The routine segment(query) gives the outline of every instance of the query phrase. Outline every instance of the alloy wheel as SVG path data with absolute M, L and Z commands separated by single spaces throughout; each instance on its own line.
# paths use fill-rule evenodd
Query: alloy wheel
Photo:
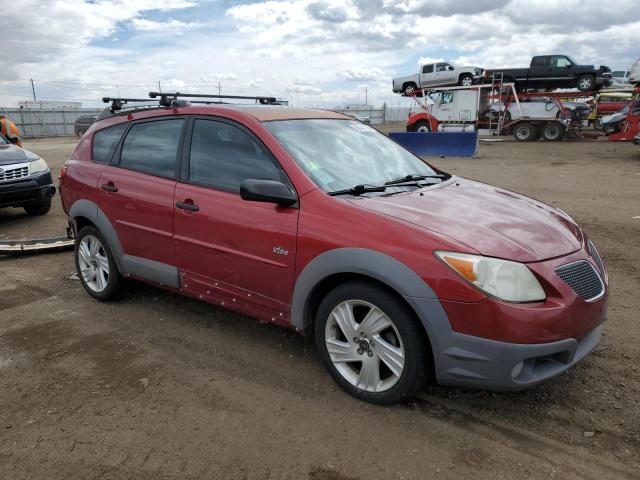
M 98 238 L 92 235 L 86 235 L 80 241 L 78 248 L 78 259 L 80 271 L 84 282 L 88 288 L 97 293 L 104 291 L 108 284 L 109 276 L 109 263 L 106 252 L 102 244 Z
M 330 313 L 325 329 L 325 342 L 330 359 L 336 369 L 344 379 L 357 388 L 370 392 L 383 392 L 393 387 L 401 379 L 405 366 L 405 349 L 398 331 L 394 323 L 381 309 L 370 303 L 357 299 L 340 302 Z

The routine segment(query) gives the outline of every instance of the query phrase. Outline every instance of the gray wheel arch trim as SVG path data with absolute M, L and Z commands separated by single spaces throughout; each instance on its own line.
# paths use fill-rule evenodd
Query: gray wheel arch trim
M 435 293 L 423 279 L 415 272 L 397 259 L 382 253 L 367 249 L 357 248 L 338 248 L 319 255 L 310 262 L 299 275 L 294 288 L 291 311 L 292 326 L 304 331 L 308 324 L 307 316 L 308 300 L 316 287 L 326 278 L 335 274 L 360 274 L 377 280 L 388 286 L 404 297 L 414 310 L 423 324 L 432 343 L 438 343 L 438 331 L 442 329 L 451 329 L 447 316 Z M 416 302 L 412 299 L 429 300 L 426 302 Z M 424 305 L 430 305 L 425 311 Z M 432 345 L 435 351 L 437 345 Z
M 113 226 L 104 213 L 95 203 L 85 199 L 80 199 L 73 203 L 69 210 L 69 216 L 74 220 L 79 217 L 85 217 L 95 225 L 105 239 L 113 255 L 119 270 L 124 272 L 122 260 L 124 253 L 120 242 Z
M 84 217 L 93 223 L 103 236 L 113 254 L 118 270 L 122 273 L 129 273 L 154 282 L 176 288 L 180 288 L 180 276 L 176 266 L 126 254 L 123 249 L 116 232 L 112 224 L 102 210 L 94 203 L 85 199 L 80 199 L 73 203 L 69 210 L 69 216 L 74 220 L 78 217 Z

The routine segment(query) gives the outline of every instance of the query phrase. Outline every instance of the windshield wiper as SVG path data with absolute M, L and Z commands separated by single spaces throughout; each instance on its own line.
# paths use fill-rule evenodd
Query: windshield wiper
M 349 194 L 354 195 L 359 195 L 363 193 L 372 192 L 383 192 L 387 189 L 386 185 L 377 185 L 379 186 L 369 185 L 360 184 L 353 187 L 345 189 L 328 192 L 328 194 L 333 196 Z
M 448 175 L 443 174 L 427 175 L 413 174 L 409 174 L 403 177 L 385 182 L 385 185 L 389 186 L 390 185 L 395 185 L 402 184 L 408 182 L 412 182 L 429 179 L 444 179 L 448 178 Z

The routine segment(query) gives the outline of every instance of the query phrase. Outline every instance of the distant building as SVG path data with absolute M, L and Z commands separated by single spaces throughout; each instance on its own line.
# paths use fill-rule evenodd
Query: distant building
M 18 107 L 22 109 L 35 110 L 79 110 L 82 106 L 82 102 L 71 102 L 49 101 L 18 101 Z

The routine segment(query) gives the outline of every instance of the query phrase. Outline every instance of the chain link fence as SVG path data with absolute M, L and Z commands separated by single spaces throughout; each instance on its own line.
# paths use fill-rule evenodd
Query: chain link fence
M 102 110 L 98 108 L 78 108 L 74 109 L 64 108 L 59 109 L 51 108 L 8 108 L 0 107 L 0 115 L 4 115 L 14 123 L 18 128 L 22 137 L 45 137 L 66 136 L 75 135 L 74 128 L 74 123 L 78 117 L 85 115 L 99 114 Z

